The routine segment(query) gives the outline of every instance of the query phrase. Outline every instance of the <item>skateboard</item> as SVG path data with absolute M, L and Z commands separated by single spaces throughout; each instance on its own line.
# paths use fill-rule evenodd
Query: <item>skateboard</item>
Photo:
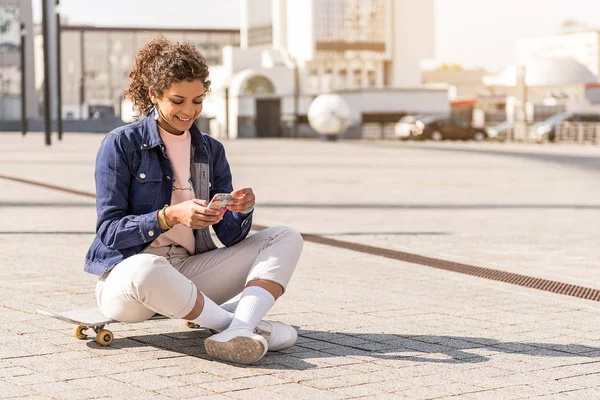
M 95 341 L 102 346 L 109 346 L 113 343 L 114 337 L 112 332 L 104 327 L 107 325 L 120 322 L 104 316 L 96 306 L 92 308 L 80 309 L 62 312 L 57 312 L 41 310 L 37 310 L 40 314 L 74 324 L 73 331 L 73 335 L 79 339 L 87 339 L 88 335 L 85 331 L 92 329 L 96 334 Z M 168 317 L 158 314 L 156 314 L 149 320 L 168 319 Z M 198 325 L 192 322 L 186 322 L 186 326 L 190 328 L 199 328 Z

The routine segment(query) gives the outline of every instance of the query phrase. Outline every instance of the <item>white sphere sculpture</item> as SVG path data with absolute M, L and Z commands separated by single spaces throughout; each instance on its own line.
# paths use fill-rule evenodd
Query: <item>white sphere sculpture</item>
M 349 106 L 343 98 L 335 94 L 325 94 L 319 96 L 312 101 L 309 107 L 307 115 L 310 126 L 319 133 L 323 135 L 334 136 L 338 135 L 342 132 L 349 126 L 351 119 L 351 112 Z

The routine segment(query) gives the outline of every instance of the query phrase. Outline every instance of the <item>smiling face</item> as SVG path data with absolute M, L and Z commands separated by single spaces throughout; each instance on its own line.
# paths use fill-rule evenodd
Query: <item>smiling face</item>
M 150 89 L 150 96 L 153 103 L 155 104 L 159 111 L 158 125 L 169 133 L 177 135 L 189 129 L 202 110 L 205 93 L 205 88 L 202 80 L 196 80 L 192 81 L 181 81 L 174 84 L 166 90 L 160 98 Z

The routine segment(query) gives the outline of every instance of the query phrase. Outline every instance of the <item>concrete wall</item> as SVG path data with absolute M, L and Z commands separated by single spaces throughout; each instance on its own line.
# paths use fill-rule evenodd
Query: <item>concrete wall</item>
M 391 81 L 392 87 L 403 88 L 419 87 L 421 82 L 420 71 L 420 60 L 433 58 L 435 54 L 435 40 L 434 0 L 393 0 L 393 18 L 392 25 L 394 30 L 393 39 L 393 61 Z
M 230 73 L 235 73 L 247 69 L 260 67 L 262 64 L 262 53 L 263 49 L 259 48 L 242 48 L 230 46 L 225 46 L 223 49 L 223 68 Z
M 443 90 L 395 90 L 366 91 L 349 91 L 336 93 L 347 102 L 351 110 L 352 115 L 355 116 L 357 121 L 360 121 L 360 114 L 365 113 L 393 113 L 402 112 L 419 114 L 430 113 L 450 113 L 450 105 L 447 91 Z

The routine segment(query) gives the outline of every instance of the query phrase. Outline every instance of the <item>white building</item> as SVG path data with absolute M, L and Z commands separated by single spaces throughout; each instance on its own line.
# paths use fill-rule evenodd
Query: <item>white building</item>
M 434 0 L 413 1 L 401 0 L 243 0 L 241 9 L 240 48 L 225 47 L 222 66 L 211 68 L 212 92 L 206 101 L 204 116 L 212 119 L 211 132 L 214 136 L 241 137 L 272 136 L 303 136 L 312 134 L 306 123 L 306 113 L 311 100 L 321 93 L 336 92 L 348 102 L 353 114 L 353 126 L 346 133 L 346 137 L 360 137 L 361 124 L 366 123 L 392 124 L 406 113 L 449 113 L 448 89 L 421 89 L 420 61 L 434 56 Z M 290 132 L 295 120 L 300 126 L 299 131 Z
M 314 0 L 242 0 L 241 37 L 242 47 L 265 46 L 286 50 L 306 72 L 309 91 L 318 92 L 347 89 L 393 87 L 398 88 L 419 87 L 421 83 L 419 63 L 422 59 L 434 58 L 434 0 Z
M 524 39 L 520 40 L 517 45 L 517 61 L 520 65 L 532 57 L 569 57 L 574 59 L 585 66 L 597 76 L 600 76 L 600 30 L 587 30 L 589 31 L 572 32 L 568 32 L 545 37 Z
M 524 120 L 524 113 L 528 121 L 540 120 L 557 112 L 567 111 L 578 112 L 598 112 L 600 108 L 600 91 L 598 81 L 598 77 L 583 64 L 569 57 L 535 57 L 530 59 L 522 65 L 509 65 L 497 75 L 484 77 L 484 83 L 498 94 L 506 95 L 506 112 L 508 120 Z

